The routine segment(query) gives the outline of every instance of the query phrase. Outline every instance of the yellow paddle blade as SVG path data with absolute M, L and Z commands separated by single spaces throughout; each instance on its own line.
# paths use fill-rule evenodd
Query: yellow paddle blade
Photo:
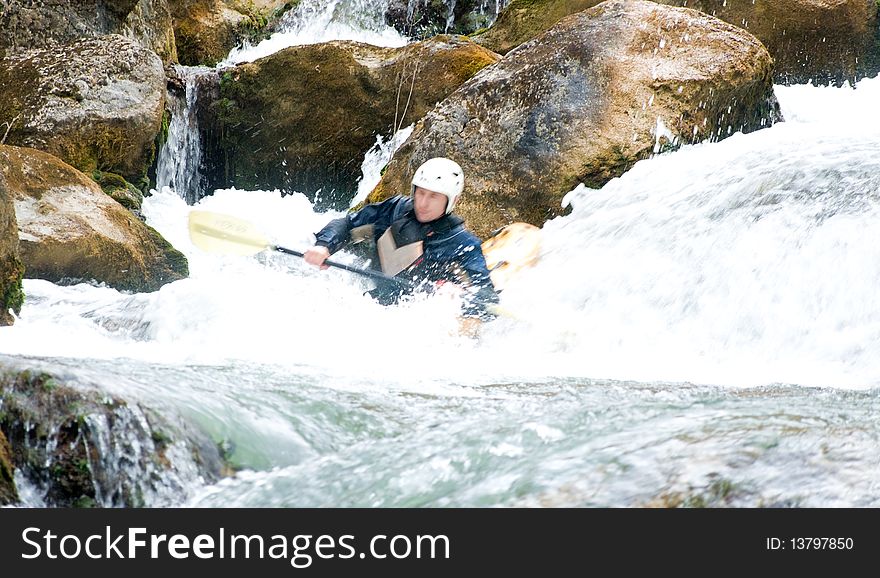
M 527 223 L 517 222 L 506 226 L 497 234 L 482 243 L 481 247 L 496 291 L 501 291 L 523 270 L 534 265 L 538 260 L 540 249 L 541 232 L 539 228 Z
M 271 243 L 267 239 L 254 225 L 247 221 L 228 215 L 204 211 L 191 211 L 189 215 L 189 229 L 190 237 L 194 245 L 208 252 L 232 255 L 252 255 L 271 247 Z

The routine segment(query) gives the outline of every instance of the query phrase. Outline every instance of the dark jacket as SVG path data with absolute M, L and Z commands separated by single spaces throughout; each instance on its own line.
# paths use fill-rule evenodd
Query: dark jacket
M 430 290 L 438 281 L 449 281 L 459 283 L 466 287 L 463 310 L 464 315 L 491 319 L 490 305 L 498 302 L 498 297 L 491 280 L 481 248 L 481 242 L 477 237 L 465 229 L 461 218 L 453 214 L 444 216 L 430 223 L 419 223 L 414 214 L 412 197 L 397 196 L 381 202 L 368 205 L 357 211 L 332 221 L 316 234 L 316 245 L 327 247 L 331 254 L 342 248 L 350 239 L 350 232 L 354 228 L 370 224 L 374 226 L 374 241 L 378 239 L 395 222 L 395 231 L 401 226 L 423 241 L 424 257 L 398 275 L 420 283 L 420 287 Z M 410 291 L 390 284 L 385 285 L 380 282 L 376 290 L 370 293 L 383 303 L 392 303 Z

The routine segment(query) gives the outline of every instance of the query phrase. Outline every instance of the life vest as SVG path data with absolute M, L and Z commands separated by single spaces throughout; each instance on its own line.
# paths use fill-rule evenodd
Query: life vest
M 411 211 L 406 215 L 396 220 L 376 239 L 376 250 L 383 273 L 390 276 L 396 276 L 405 271 L 415 268 L 423 261 L 424 245 L 427 239 L 435 234 L 444 233 L 462 224 L 462 220 L 454 215 L 447 215 L 431 223 L 420 223 Z M 369 224 L 351 230 L 351 242 L 355 243 L 375 237 L 373 225 Z

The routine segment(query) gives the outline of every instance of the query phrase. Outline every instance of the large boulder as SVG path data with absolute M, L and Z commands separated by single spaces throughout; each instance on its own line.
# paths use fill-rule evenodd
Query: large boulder
M 63 374 L 23 368 L 21 362 L 0 356 L 0 474 L 0 504 L 4 500 L 3 463 L 15 467 L 48 507 L 155 507 L 179 505 L 195 485 L 213 482 L 230 471 L 218 446 L 204 435 L 162 418 L 148 408 L 108 394 L 78 380 L 70 385 Z M 8 459 L 4 460 L 2 438 L 8 438 Z M 14 503 L 15 498 L 6 492 L 6 503 Z
M 187 260 L 156 232 L 103 192 L 90 178 L 51 155 L 32 149 L 0 145 L 0 168 L 14 202 L 19 232 L 21 255 L 29 278 L 38 278 L 60 283 L 96 280 L 120 290 L 143 292 L 156 290 L 164 284 L 188 276 Z
M 189 66 L 202 65 L 213 66 L 226 57 L 231 50 L 246 40 L 257 40 L 268 27 L 297 2 L 278 0 L 169 0 L 173 18 L 177 50 L 180 63 Z
M 389 164 L 368 200 L 377 201 L 404 190 L 417 165 L 435 155 L 449 156 L 462 164 L 466 175 L 466 191 L 458 210 L 481 237 L 509 221 L 524 221 L 537 225 L 560 212 L 561 197 L 581 182 L 596 188 L 648 156 L 688 143 L 721 139 L 737 131 L 748 132 L 771 124 L 781 118 L 772 85 L 772 61 L 764 47 L 746 31 L 694 10 L 667 7 L 643 0 L 613 0 L 566 18 L 536 39 L 520 47 L 472 79 L 432 110 L 420 123 Z
M 877 64 L 869 57 L 875 49 L 878 20 L 878 2 L 872 0 L 658 0 L 670 5 L 694 7 L 748 30 L 765 45 L 775 61 L 776 82 L 787 84 L 811 82 L 822 84 L 852 82 L 864 77 L 878 74 Z
M 251 63 L 240 65 L 225 72 L 220 84 L 219 117 L 224 134 L 219 155 L 228 162 L 223 173 L 230 176 L 226 186 L 250 189 L 275 189 L 313 194 L 322 188 L 321 198 L 331 204 L 337 200 L 348 202 L 356 189 L 364 154 L 375 144 L 377 135 L 390 136 L 396 130 L 414 123 L 436 104 L 484 67 L 497 61 L 499 56 L 460 36 L 438 36 L 430 40 L 398 48 L 382 48 L 354 42 L 338 42 L 292 47 Z
M 172 16 L 168 4 L 168 0 L 139 0 L 132 8 L 117 33 L 139 40 L 145 46 L 152 48 L 162 60 L 166 64 L 178 61 Z M 108 33 L 117 32 L 111 29 Z
M 12 195 L 6 186 L 2 171 L 0 174 L 0 326 L 10 325 L 15 321 L 10 311 L 19 314 L 24 298 L 22 287 L 22 277 L 25 270 L 20 258 L 18 232 Z
M 4 0 L 0 12 L 0 53 L 4 48 L 10 53 L 68 43 L 84 37 L 94 37 L 109 34 L 122 34 L 155 51 L 166 63 L 176 61 L 176 56 L 173 27 L 167 0 L 78 0 L 74 3 L 67 0 Z
M 698 9 L 749 31 L 764 44 L 775 61 L 775 81 L 779 83 L 801 83 L 811 81 L 822 83 L 852 81 L 877 74 L 880 69 L 880 32 L 878 28 L 878 3 L 874 0 L 654 0 L 661 4 Z M 490 29 L 475 36 L 475 41 L 494 51 L 503 54 L 547 30 L 562 18 L 598 4 L 598 0 L 512 0 Z
M 7 57 L 0 61 L 0 125 L 10 127 L 5 144 L 31 147 L 53 154 L 87 174 L 97 170 L 116 173 L 137 184 L 143 180 L 154 157 L 154 141 L 161 128 L 164 109 L 165 75 L 162 63 L 155 53 L 118 34 L 81 40 L 60 46 Z

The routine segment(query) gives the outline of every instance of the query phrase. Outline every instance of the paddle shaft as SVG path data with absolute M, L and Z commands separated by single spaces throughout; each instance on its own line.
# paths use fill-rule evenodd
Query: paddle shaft
M 324 264 L 337 268 L 376 279 L 391 282 L 403 287 L 411 288 L 414 284 L 407 280 L 390 276 L 380 272 L 356 267 L 325 259 Z M 269 248 L 282 253 L 293 255 L 299 257 L 304 257 L 304 253 L 284 247 L 271 245 Z

